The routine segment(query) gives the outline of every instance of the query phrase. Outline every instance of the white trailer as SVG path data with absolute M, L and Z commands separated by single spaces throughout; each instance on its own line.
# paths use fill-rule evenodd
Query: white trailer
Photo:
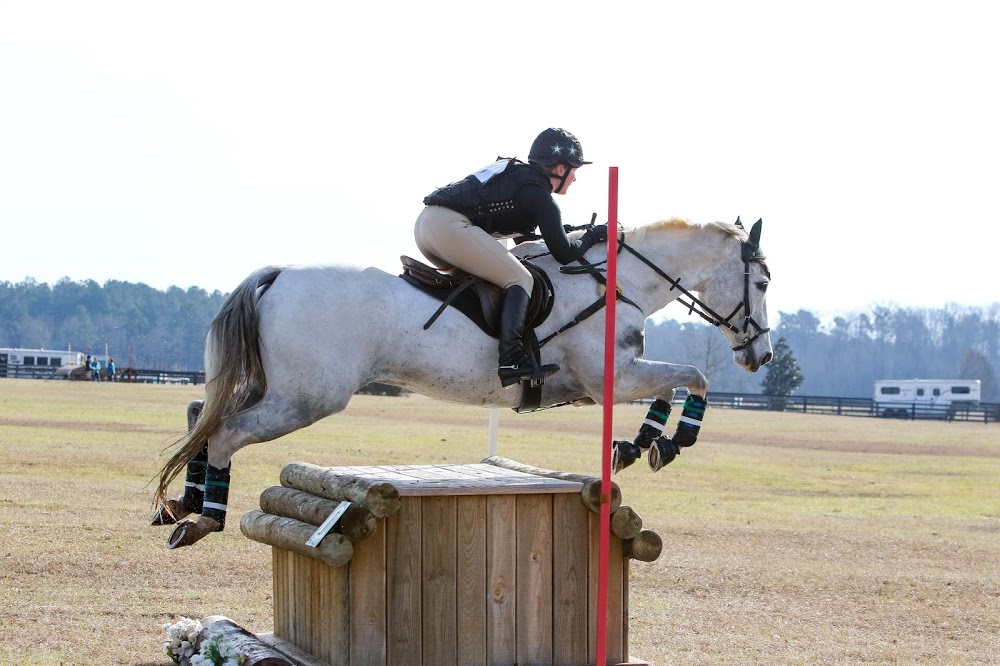
M 946 416 L 953 406 L 961 404 L 978 404 L 981 397 L 981 381 L 960 379 L 888 379 L 874 381 L 874 406 L 877 414 L 884 416 L 941 418 Z
M 20 348 L 0 348 L 0 377 L 40 377 L 51 376 L 59 367 L 71 365 L 83 365 L 86 356 L 81 352 L 74 351 Z

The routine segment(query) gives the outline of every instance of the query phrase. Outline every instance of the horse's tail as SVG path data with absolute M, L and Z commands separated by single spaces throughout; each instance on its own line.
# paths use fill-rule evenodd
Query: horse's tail
M 210 437 L 215 434 L 227 419 L 258 402 L 266 391 L 266 378 L 263 371 L 259 337 L 258 301 L 283 269 L 276 267 L 266 267 L 253 273 L 227 298 L 210 327 L 207 337 L 205 350 L 206 396 L 203 409 L 193 429 L 175 443 L 176 450 L 161 470 L 154 500 L 154 505 L 163 506 L 167 497 L 168 486 L 197 454 L 205 448 Z

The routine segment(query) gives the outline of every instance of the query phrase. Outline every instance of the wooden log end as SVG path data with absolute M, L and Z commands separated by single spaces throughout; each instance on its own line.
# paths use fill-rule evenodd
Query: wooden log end
M 392 515 L 399 511 L 401 504 L 400 495 L 398 489 L 393 485 L 387 482 L 383 482 L 372 486 L 367 491 L 364 505 L 375 517 L 383 518 Z
M 335 528 L 352 542 L 356 543 L 369 538 L 374 534 L 377 528 L 377 521 L 375 517 L 369 510 L 362 506 L 352 505 L 344 514 L 338 522 Z
M 611 530 L 615 535 L 624 540 L 632 539 L 639 535 L 642 529 L 642 518 L 629 506 L 623 505 L 611 515 Z
M 625 541 L 623 545 L 623 554 L 627 557 L 641 561 L 650 562 L 657 560 L 662 551 L 662 540 L 660 536 L 651 530 L 646 529 L 641 531 L 635 538 Z
M 600 479 L 594 479 L 585 482 L 581 492 L 581 499 L 584 505 L 591 511 L 599 514 L 601 510 L 601 486 L 602 484 Z M 621 490 L 617 483 L 611 481 L 611 505 L 610 510 L 612 514 L 618 511 L 622 504 L 622 495 Z

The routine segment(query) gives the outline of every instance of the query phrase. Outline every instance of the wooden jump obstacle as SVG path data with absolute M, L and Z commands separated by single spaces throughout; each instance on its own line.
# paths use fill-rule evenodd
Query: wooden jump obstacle
M 262 510 L 246 513 L 240 523 L 246 537 L 272 545 L 274 633 L 257 636 L 262 646 L 255 664 L 329 665 L 334 666 L 556 665 L 579 666 L 596 663 L 595 644 L 600 479 L 533 468 L 496 456 L 474 465 L 431 465 L 322 468 L 304 463 L 290 463 L 281 472 L 281 488 L 270 488 L 261 495 Z M 645 665 L 630 659 L 628 633 L 629 559 L 656 560 L 663 544 L 655 533 L 641 528 L 641 519 L 621 501 L 620 489 L 613 485 L 607 653 L 607 664 Z M 304 543 L 341 501 L 350 501 L 353 515 L 344 517 L 316 549 Z

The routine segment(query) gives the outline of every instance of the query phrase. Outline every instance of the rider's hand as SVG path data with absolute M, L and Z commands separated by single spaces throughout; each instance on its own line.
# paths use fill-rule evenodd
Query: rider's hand
M 607 241 L 608 233 L 608 224 L 602 224 L 600 225 L 596 225 L 589 229 L 586 233 L 593 238 L 593 243 L 601 243 Z

